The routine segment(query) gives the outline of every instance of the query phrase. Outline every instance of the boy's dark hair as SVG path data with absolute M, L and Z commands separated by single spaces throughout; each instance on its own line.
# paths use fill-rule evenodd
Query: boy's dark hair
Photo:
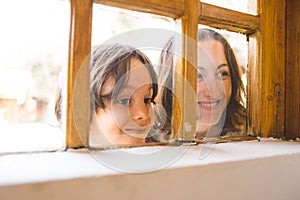
M 126 79 L 120 77 L 124 75 L 129 71 L 130 67 L 130 62 L 131 58 L 135 58 L 142 62 L 147 69 L 151 77 L 153 93 L 152 98 L 153 103 L 157 93 L 158 87 L 156 74 L 154 68 L 149 59 L 146 55 L 137 49 L 127 45 L 117 43 L 115 44 L 104 44 L 98 45 L 93 47 L 91 59 L 90 70 L 90 75 L 91 109 L 91 114 L 99 108 L 104 108 L 103 97 L 101 93 L 101 90 L 104 84 L 111 76 L 115 80 L 123 82 L 114 85 L 113 91 L 115 91 L 110 95 L 116 95 L 108 98 L 113 98 L 118 95 Z M 62 92 L 61 87 L 58 91 L 56 99 L 55 111 L 58 121 L 62 121 L 61 120 Z

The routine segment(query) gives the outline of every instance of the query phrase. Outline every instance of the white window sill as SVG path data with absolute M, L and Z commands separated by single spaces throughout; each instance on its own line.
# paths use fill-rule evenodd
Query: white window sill
M 134 158 L 131 162 L 119 156 L 120 150 L 113 150 L 97 151 L 101 154 L 92 154 L 86 149 L 61 152 L 53 152 L 7 155 L 0 156 L 0 199 L 40 199 L 64 199 L 68 198 L 105 199 L 115 198 L 132 199 L 152 199 L 157 195 L 163 199 L 199 199 L 199 197 L 233 199 L 297 199 L 300 195 L 299 187 L 300 183 L 300 143 L 283 141 L 271 139 L 264 139 L 259 142 L 238 142 L 218 144 L 208 144 L 188 147 L 183 153 L 165 162 L 160 161 L 148 154 L 167 156 L 162 151 L 161 147 L 146 147 L 121 150 L 132 155 L 138 155 L 139 159 Z M 117 160 L 118 162 L 111 164 L 100 162 L 95 155 L 110 160 Z M 167 151 L 178 152 L 179 147 L 162 147 Z M 122 170 L 128 170 L 136 174 L 122 172 Z M 114 168 L 121 170 L 117 171 L 107 166 L 109 165 Z

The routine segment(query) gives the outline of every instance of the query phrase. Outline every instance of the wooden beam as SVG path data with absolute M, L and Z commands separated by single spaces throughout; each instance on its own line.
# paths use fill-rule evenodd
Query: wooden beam
M 256 69 L 250 69 L 250 74 L 251 76 L 249 85 L 248 85 L 251 96 L 249 100 L 251 107 L 249 107 L 251 125 L 250 130 L 252 130 L 258 135 L 262 137 L 272 137 L 281 138 L 284 136 L 285 92 L 285 30 L 285 12 L 286 0 L 260 0 L 258 8 L 258 12 L 260 16 L 260 32 L 256 35 L 256 42 L 258 46 L 256 55 L 251 55 L 252 57 L 255 56 L 257 60 L 256 64 L 252 65 Z
M 70 0 L 71 8 L 70 37 L 69 43 L 68 78 L 67 96 L 66 117 L 66 148 L 74 148 L 87 146 L 89 125 L 89 121 L 90 103 L 89 99 L 90 91 L 89 87 L 90 83 L 89 78 L 89 57 L 91 50 L 91 41 L 92 19 L 92 0 Z
M 232 31 L 241 33 L 248 34 L 256 32 L 259 28 L 259 17 L 257 16 L 239 12 L 205 3 L 201 3 L 200 10 L 200 15 L 198 21 L 198 23 L 210 26 L 215 28 L 226 29 Z M 184 0 L 138 0 L 140 1 L 132 0 L 94 0 L 94 3 L 126 9 L 136 11 L 159 15 L 169 17 L 176 19 L 181 18 L 184 14 L 185 10 L 184 4 Z
M 286 99 L 285 134 L 285 138 L 291 139 L 300 138 L 300 14 L 299 16 L 300 1 L 294 1 L 288 0 L 286 12 L 287 12 L 286 27 Z
M 184 0 L 137 0 L 94 0 L 94 3 L 125 9 L 136 11 L 153 14 L 169 17 L 176 19 L 184 15 Z
M 202 24 L 217 28 L 224 29 L 235 32 L 246 34 L 250 34 L 256 32 L 259 28 L 259 17 L 257 16 L 252 15 L 220 7 L 208 4 L 202 3 L 201 2 L 200 11 L 199 24 Z

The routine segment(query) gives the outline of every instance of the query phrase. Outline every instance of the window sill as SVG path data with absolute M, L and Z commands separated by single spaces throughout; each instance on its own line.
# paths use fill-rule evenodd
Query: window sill
M 205 144 L 187 147 L 185 152 L 160 168 L 135 168 L 131 165 L 132 172 L 152 172 L 135 174 L 122 172 L 122 166 L 121 171 L 117 171 L 98 161 L 87 149 L 53 152 L 7 155 L 0 156 L 0 199 L 23 199 L 26 195 L 27 199 L 62 199 L 72 197 L 76 198 L 97 199 L 123 198 L 128 199 L 151 199 L 158 194 L 161 198 L 172 199 L 198 199 L 202 197 L 212 198 L 245 199 L 245 195 L 248 199 L 297 199 L 300 194 L 299 188 L 300 182 L 300 143 L 269 139 L 264 139 L 259 142 L 237 142 L 216 144 Z M 128 152 L 135 153 L 141 151 L 153 152 L 162 147 L 143 147 L 132 149 L 124 149 Z M 112 158 L 117 150 L 102 150 L 103 155 Z M 163 147 L 173 151 L 175 147 Z

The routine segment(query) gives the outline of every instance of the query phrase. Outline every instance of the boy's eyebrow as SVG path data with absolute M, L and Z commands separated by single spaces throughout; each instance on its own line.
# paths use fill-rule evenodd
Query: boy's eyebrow
M 110 99 L 112 96 L 112 92 L 102 95 L 100 95 L 101 98 L 105 98 Z
M 205 72 L 205 68 L 202 66 L 198 66 L 196 67 L 200 70 L 204 70 Z
M 125 89 L 129 89 L 133 90 L 137 89 L 133 86 L 129 85 L 126 86 L 122 88 Z M 149 84 L 148 90 L 151 90 L 152 88 L 152 83 L 149 83 L 150 85 Z M 144 85 L 146 85 L 145 83 Z M 142 84 L 141 86 L 143 86 Z M 148 83 L 147 83 L 147 84 L 148 84 Z
M 128 85 L 124 87 L 123 86 L 120 92 L 118 93 L 122 93 L 122 91 L 127 90 L 133 91 L 137 88 L 133 88 L 135 87 L 131 85 Z M 111 99 L 113 94 L 114 88 L 112 91 L 106 94 L 100 95 L 101 98 Z M 151 83 L 148 88 L 148 92 L 150 92 L 153 88 L 152 83 Z
M 125 93 L 129 93 L 127 92 L 132 93 L 133 92 L 138 88 L 134 88 L 133 86 L 128 85 L 124 87 L 123 88 L 120 92 L 120 94 L 123 94 L 125 90 Z M 148 93 L 150 93 L 153 88 L 152 84 L 150 84 L 147 90 Z

